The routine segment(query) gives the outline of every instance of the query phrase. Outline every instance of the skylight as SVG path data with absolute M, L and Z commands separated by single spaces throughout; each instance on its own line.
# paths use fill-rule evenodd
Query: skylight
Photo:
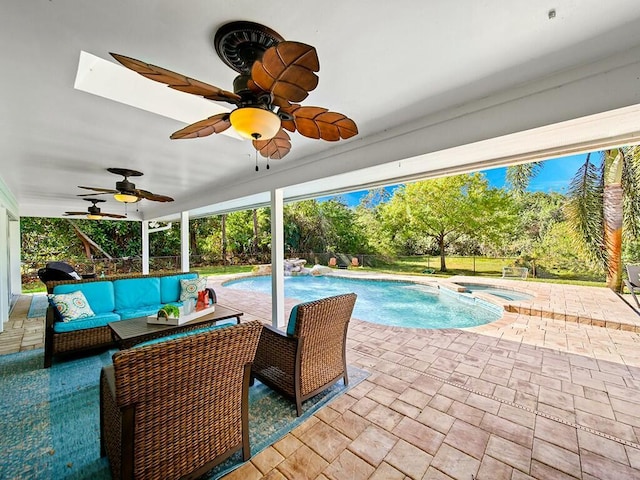
M 207 118 L 218 113 L 227 112 L 231 110 L 217 103 L 189 94 L 172 89 L 163 84 L 149 80 L 134 72 L 116 63 L 105 60 L 87 52 L 81 50 L 74 88 L 150 112 L 190 124 Z M 221 134 L 240 139 L 233 129 L 229 129 Z

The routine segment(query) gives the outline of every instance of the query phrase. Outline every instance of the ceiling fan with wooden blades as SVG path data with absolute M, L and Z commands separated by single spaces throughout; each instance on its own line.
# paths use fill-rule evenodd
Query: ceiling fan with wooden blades
M 171 135 L 170 139 L 191 139 L 223 132 L 232 126 L 240 135 L 253 141 L 253 146 L 266 159 L 281 159 L 291 150 L 290 138 L 286 131 L 297 132 L 309 138 L 336 141 L 356 136 L 359 131 L 354 121 L 343 114 L 331 111 L 321 107 L 299 105 L 318 84 L 319 59 L 315 48 L 303 43 L 285 40 L 276 32 L 260 24 L 244 21 L 237 21 L 223 25 L 217 32 L 214 39 L 215 48 L 222 61 L 239 73 L 233 83 L 233 92 L 188 77 L 181 74 L 122 55 L 110 53 L 116 60 L 126 67 L 150 79 L 167 85 L 171 88 L 211 100 L 229 103 L 237 107 L 229 113 L 220 113 L 182 128 Z
M 136 188 L 135 184 L 129 181 L 127 177 L 142 176 L 143 172 L 121 168 L 107 168 L 108 172 L 118 175 L 123 175 L 124 180 L 116 182 L 115 189 L 102 188 L 96 187 L 78 186 L 78 188 L 92 190 L 98 193 L 85 194 L 81 194 L 77 196 L 91 196 L 105 194 L 113 194 L 116 200 L 125 203 L 133 203 L 141 201 L 143 199 L 160 202 L 173 202 L 173 198 L 163 195 L 158 195 L 146 190 Z
M 83 199 L 92 203 L 85 212 L 66 212 L 62 215 L 67 216 L 86 215 L 88 219 L 92 219 L 96 220 L 104 218 L 104 217 L 121 219 L 128 218 L 124 215 L 102 212 L 100 208 L 96 205 L 97 203 L 106 202 L 106 200 L 90 198 Z

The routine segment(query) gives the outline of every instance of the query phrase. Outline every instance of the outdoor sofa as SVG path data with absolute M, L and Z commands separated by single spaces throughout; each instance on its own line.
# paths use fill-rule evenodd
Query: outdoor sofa
M 182 292 L 181 280 L 196 281 L 199 277 L 197 273 L 178 273 L 172 272 L 147 275 L 142 274 L 90 279 L 47 282 L 47 290 L 55 296 L 49 295 L 50 304 L 46 314 L 45 337 L 44 368 L 50 367 L 54 356 L 58 354 L 111 346 L 113 342 L 108 323 L 121 320 L 151 315 L 155 314 L 164 304 L 183 305 L 180 299 Z M 84 318 L 70 319 L 63 319 L 54 304 L 59 294 L 74 295 L 77 291 L 81 291 L 92 315 Z M 215 302 L 215 293 L 210 289 L 210 302 Z M 207 279 L 200 279 L 202 285 Z
M 251 457 L 248 433 L 248 394 L 250 370 L 263 324 L 255 320 L 244 324 L 211 326 L 154 340 L 114 353 L 112 365 L 103 367 L 100 378 L 100 403 L 101 455 L 108 457 L 113 479 L 161 479 L 197 478 L 241 449 L 244 462 Z

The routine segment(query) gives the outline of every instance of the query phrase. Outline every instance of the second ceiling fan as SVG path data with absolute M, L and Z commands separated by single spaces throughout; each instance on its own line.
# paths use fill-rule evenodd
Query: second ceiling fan
M 116 182 L 115 189 L 97 187 L 77 186 L 80 188 L 93 191 L 99 193 L 81 194 L 77 196 L 92 196 L 104 194 L 113 194 L 116 200 L 125 203 L 133 203 L 141 201 L 143 199 L 160 202 L 172 202 L 173 198 L 163 195 L 158 195 L 146 190 L 136 188 L 135 184 L 129 181 L 127 177 L 138 176 L 142 176 L 143 172 L 122 168 L 106 168 L 109 172 L 117 175 L 121 175 L 125 178 L 120 181 Z
M 182 139 L 202 137 L 222 132 L 233 126 L 241 136 L 252 140 L 255 148 L 264 157 L 271 159 L 281 159 L 291 150 L 290 138 L 285 130 L 298 133 L 309 138 L 336 141 L 352 137 L 358 133 L 356 123 L 345 115 L 320 107 L 299 105 L 318 84 L 319 61 L 315 48 L 300 42 L 286 41 L 276 32 L 262 25 L 253 22 L 239 21 L 225 24 L 217 31 L 214 41 L 217 53 L 226 64 L 239 73 L 234 82 L 232 92 L 136 59 L 113 53 L 113 57 L 126 67 L 148 78 L 167 85 L 171 88 L 203 97 L 210 100 L 227 102 L 238 107 L 229 113 L 220 113 L 190 125 L 172 134 L 171 139 Z

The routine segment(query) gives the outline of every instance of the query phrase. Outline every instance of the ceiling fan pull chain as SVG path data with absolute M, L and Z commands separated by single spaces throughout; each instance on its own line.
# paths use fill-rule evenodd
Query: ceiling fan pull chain
M 255 154 L 255 161 L 256 163 L 255 167 L 255 171 L 257 172 L 259 171 L 258 162 L 258 153 L 256 149 Z
M 267 163 L 266 168 L 267 170 L 270 169 L 269 160 L 271 158 L 267 157 Z

